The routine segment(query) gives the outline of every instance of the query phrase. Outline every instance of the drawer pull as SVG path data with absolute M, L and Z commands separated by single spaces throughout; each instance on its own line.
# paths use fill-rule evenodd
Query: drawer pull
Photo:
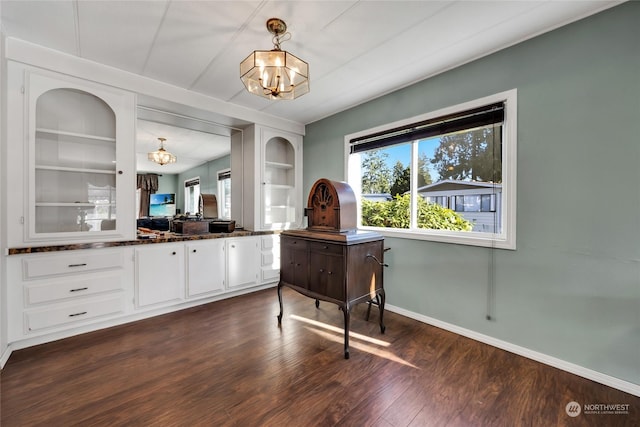
M 323 249 L 327 250 L 325 249 L 328 249 L 328 246 L 324 245 L 323 248 Z
M 74 317 L 84 315 L 88 313 L 85 311 L 83 312 L 76 313 L 70 314 L 69 313 L 69 317 Z
M 319 272 L 322 273 L 324 272 L 324 269 L 320 268 L 322 269 L 319 269 Z
M 88 287 L 81 287 L 83 288 L 79 288 L 71 289 L 70 292 L 77 292 L 81 291 L 88 290 Z
M 67 266 L 71 268 L 78 267 L 87 266 L 87 263 L 80 263 L 78 264 L 70 264 Z

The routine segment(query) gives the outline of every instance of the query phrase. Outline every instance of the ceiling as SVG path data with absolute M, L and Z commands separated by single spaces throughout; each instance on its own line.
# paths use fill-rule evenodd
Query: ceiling
M 27 1 L 0 0 L 2 31 L 7 35 L 204 94 L 223 101 L 303 124 L 307 124 L 571 22 L 616 5 L 622 1 L 484 1 L 271 1 L 155 0 L 135 1 L 65 0 Z M 310 64 L 310 93 L 291 101 L 270 101 L 248 93 L 239 78 L 239 63 L 254 50 L 268 50 L 274 46 L 264 23 L 271 17 L 282 18 L 287 24 L 292 39 L 281 46 Z M 138 169 L 153 172 L 177 173 L 191 166 L 205 145 L 202 141 L 217 134 L 193 130 L 187 135 L 182 126 L 158 128 L 156 119 L 139 125 Z M 166 148 L 178 156 L 178 163 L 161 167 L 150 165 L 145 152 L 157 149 L 157 136 L 167 137 Z M 219 152 L 204 154 L 219 156 Z

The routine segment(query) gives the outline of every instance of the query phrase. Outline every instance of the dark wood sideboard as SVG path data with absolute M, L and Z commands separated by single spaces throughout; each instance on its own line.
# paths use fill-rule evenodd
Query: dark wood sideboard
M 309 219 L 309 228 L 300 230 L 289 230 L 281 232 L 281 258 L 280 281 L 277 289 L 280 308 L 277 322 L 280 326 L 283 315 L 282 286 L 286 286 L 316 300 L 316 308 L 321 300 L 337 304 L 344 314 L 344 358 L 349 359 L 349 329 L 351 308 L 360 303 L 375 302 L 379 308 L 379 318 L 381 333 L 385 331 L 383 319 L 385 299 L 385 293 L 383 285 L 383 268 L 384 238 L 379 233 L 358 230 L 347 226 L 352 220 L 341 216 L 339 200 L 350 202 L 351 189 L 342 187 L 347 184 L 320 179 L 314 186 L 310 195 L 307 215 Z M 349 205 L 347 210 L 350 217 L 352 209 Z

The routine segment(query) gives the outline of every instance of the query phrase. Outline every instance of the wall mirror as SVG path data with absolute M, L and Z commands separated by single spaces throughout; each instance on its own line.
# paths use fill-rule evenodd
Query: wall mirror
M 199 194 L 215 194 L 219 201 L 221 217 L 228 217 L 231 207 L 230 193 L 221 188 L 219 182 L 222 173 L 229 170 L 231 166 L 231 136 L 249 123 L 231 122 L 229 118 L 199 109 L 154 98 L 139 95 L 138 99 L 136 131 L 136 169 L 138 174 L 156 174 L 158 178 L 158 193 L 173 197 L 175 205 L 171 213 L 154 210 L 149 216 L 168 216 L 172 213 L 196 213 Z M 159 138 L 164 138 L 164 148 L 178 158 L 175 163 L 161 165 L 148 159 L 148 153 L 160 149 L 160 142 Z M 140 192 L 138 192 L 136 212 L 139 218 L 146 209 L 140 210 Z M 195 182 L 199 183 L 197 187 L 193 187 Z

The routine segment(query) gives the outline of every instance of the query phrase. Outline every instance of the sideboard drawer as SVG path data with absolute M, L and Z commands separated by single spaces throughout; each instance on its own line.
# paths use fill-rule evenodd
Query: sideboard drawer
M 25 327 L 29 332 L 72 323 L 81 322 L 86 320 L 108 315 L 120 313 L 124 311 L 124 304 L 123 297 L 119 295 L 109 299 L 86 301 L 76 304 L 58 307 L 44 310 L 25 312 Z
M 23 261 L 23 275 L 24 279 L 31 279 L 64 274 L 110 269 L 117 268 L 122 268 L 124 264 L 123 257 L 123 251 L 119 250 L 98 250 L 94 251 L 71 251 L 66 254 L 41 256 L 32 258 L 25 258 Z
M 343 246 L 338 244 L 311 242 L 309 246 L 310 251 L 323 253 L 326 254 L 338 255 L 343 256 Z
M 60 280 L 43 284 L 30 284 L 25 286 L 25 301 L 26 305 L 31 305 L 58 301 L 70 298 L 74 298 L 106 292 L 115 291 L 123 289 L 124 285 L 123 281 L 124 277 L 120 271 L 116 271 L 96 275 L 89 277 L 84 276 L 72 279 L 66 278 L 62 282 Z

